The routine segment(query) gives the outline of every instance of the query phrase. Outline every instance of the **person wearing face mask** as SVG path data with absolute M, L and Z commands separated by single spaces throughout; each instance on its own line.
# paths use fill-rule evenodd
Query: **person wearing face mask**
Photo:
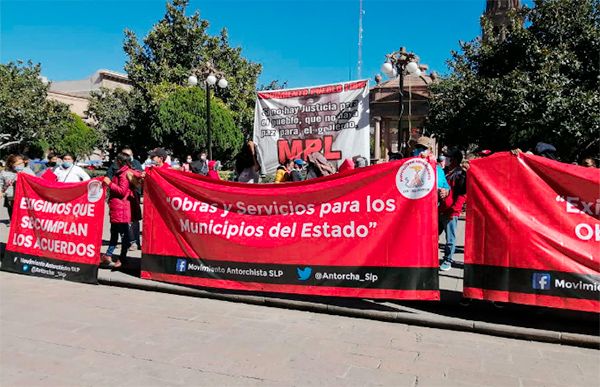
M 439 228 L 438 231 L 440 235 L 444 231 L 446 238 L 446 242 L 444 248 L 443 262 L 440 266 L 440 271 L 447 271 L 451 269 L 453 262 L 453 257 L 456 247 L 456 232 L 458 225 L 458 219 L 461 213 L 467 197 L 466 184 L 467 175 L 465 170 L 461 166 L 463 159 L 463 154 L 458 148 L 452 148 L 445 154 L 448 161 L 447 172 L 447 179 L 451 188 L 449 193 L 445 199 L 441 202 L 438 208 L 439 220 L 438 224 Z
M 130 246 L 130 224 L 132 220 L 132 209 L 131 202 L 134 197 L 134 187 L 132 180 L 131 158 L 128 154 L 121 152 L 116 157 L 115 162 L 119 168 L 112 178 L 104 177 L 103 183 L 110 189 L 110 198 L 108 202 L 109 208 L 109 214 L 111 226 L 110 231 L 111 236 L 106 253 L 101 256 L 101 267 L 119 268 L 127 256 L 127 252 Z M 120 236 L 121 240 L 121 249 L 119 259 L 113 262 L 112 257 Z
M 187 155 L 185 159 L 185 163 L 184 161 L 181 166 L 181 170 L 185 172 L 191 172 L 191 165 L 193 161 L 193 160 L 191 155 Z
M 207 155 L 205 151 L 200 151 L 198 160 L 192 162 L 190 165 L 191 172 L 202 175 L 207 176 L 209 171 L 208 166 Z
M 136 159 L 134 157 L 132 149 L 128 147 L 124 147 L 123 149 L 122 147 L 121 153 L 124 153 L 130 156 L 131 169 L 138 171 L 143 172 L 144 168 L 143 168 L 141 163 Z M 113 162 L 107 171 L 106 176 L 110 178 L 111 180 L 114 175 L 119 169 L 118 165 L 114 162 Z
M 412 156 L 417 157 L 427 158 L 432 157 L 432 151 L 431 146 L 432 142 L 431 138 L 425 136 L 421 136 L 417 141 L 412 152 Z M 450 190 L 450 187 L 447 181 L 444 170 L 440 162 L 436 163 L 437 186 L 439 199 L 442 200 L 446 198 Z M 445 157 L 444 162 L 445 164 Z
M 219 177 L 218 171 L 220 168 L 220 162 L 218 161 L 211 160 L 209 161 L 208 162 L 208 166 L 209 170 L 207 176 L 208 177 L 212 179 L 219 180 L 221 180 L 220 175 Z
M 140 220 L 142 219 L 141 204 L 141 198 L 142 192 L 141 185 L 132 188 L 133 194 L 131 201 L 132 220 L 129 226 L 129 235 L 131 243 L 129 250 L 133 251 L 141 248 Z M 143 172 L 144 170 L 141 163 L 135 158 L 132 149 L 128 147 L 123 147 L 121 153 L 129 156 L 129 162 L 132 172 Z M 108 169 L 106 175 L 111 180 L 121 168 L 115 159 L 115 161 Z M 137 176 L 140 173 L 136 173 Z
M 4 206 L 7 208 L 9 219 L 11 218 L 14 201 L 15 188 L 14 187 L 18 174 L 23 173 L 31 175 L 35 175 L 33 171 L 26 167 L 22 156 L 17 155 L 9 155 L 6 161 L 6 169 L 0 172 L 0 198 L 4 198 Z
M 152 162 L 151 166 L 158 168 L 164 168 L 169 169 L 170 165 L 167 161 L 168 155 L 165 149 L 163 148 L 156 148 L 149 152 L 149 156 Z
M 62 156 L 62 162 L 59 167 L 54 170 L 58 182 L 67 183 L 79 182 L 84 181 L 90 180 L 90 177 L 81 167 L 74 165 L 75 157 L 71 154 L 68 153 Z
M 57 155 L 53 153 L 49 153 L 47 157 L 48 160 L 46 164 L 46 169 L 42 174 L 40 177 L 44 179 L 50 181 L 55 182 L 57 181 L 57 177 L 55 173 L 54 172 L 56 169 L 58 165 L 58 157 Z

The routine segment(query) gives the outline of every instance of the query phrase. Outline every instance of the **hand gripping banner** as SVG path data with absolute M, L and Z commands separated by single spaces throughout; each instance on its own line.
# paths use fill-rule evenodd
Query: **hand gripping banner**
M 7 247 L 2 260 L 2 270 L 38 276 L 90 283 L 97 283 L 97 274 L 100 257 L 105 204 L 102 183 L 95 179 L 79 183 L 58 183 L 20 173 L 17 180 L 12 218 Z
M 600 170 L 561 163 L 536 156 L 523 154 L 500 153 L 489 157 L 472 161 L 468 174 L 468 191 L 464 291 L 465 297 L 595 312 L 600 312 Z
M 153 168 L 148 172 L 145 184 L 142 278 L 189 285 L 241 290 L 367 298 L 439 300 L 438 275 L 435 168 L 424 159 L 409 159 L 360 169 L 300 183 L 253 185 L 217 181 L 183 172 Z

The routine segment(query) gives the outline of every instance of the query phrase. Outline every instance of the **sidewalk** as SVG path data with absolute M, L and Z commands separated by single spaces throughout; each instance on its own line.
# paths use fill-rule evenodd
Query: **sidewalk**
M 567 311 L 559 311 L 515 305 L 507 305 L 500 308 L 486 302 L 473 302 L 465 306 L 459 304 L 460 297 L 443 290 L 441 302 L 419 302 L 415 301 L 397 302 L 340 298 L 240 292 L 205 288 L 201 289 L 146 280 L 121 272 L 100 269 L 98 277 L 100 284 L 150 291 L 266 306 L 300 310 L 400 323 L 451 330 L 472 332 L 497 336 L 578 346 L 592 348 L 600 348 L 600 338 L 597 332 L 598 326 L 598 317 L 591 314 L 583 314 Z
M 238 292 L 219 289 L 195 288 L 139 279 L 140 250 L 129 252 L 130 260 L 122 272 L 100 269 L 98 276 L 99 284 L 182 295 L 215 299 L 226 301 L 316 312 L 423 326 L 450 330 L 474 332 L 490 335 L 594 348 L 600 348 L 600 316 L 596 314 L 511 304 L 499 305 L 488 302 L 474 300 L 465 305 L 462 299 L 464 220 L 460 220 L 458 227 L 456 265 L 449 272 L 440 272 L 441 302 L 409 301 L 389 301 L 247 292 Z M 0 241 L 7 241 L 8 229 L 5 224 L 0 224 Z M 103 237 L 105 246 L 109 238 L 109 223 L 106 217 Z

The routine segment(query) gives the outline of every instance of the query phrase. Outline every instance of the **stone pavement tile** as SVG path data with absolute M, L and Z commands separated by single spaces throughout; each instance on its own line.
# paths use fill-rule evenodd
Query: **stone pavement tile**
M 577 366 L 581 372 L 584 377 L 589 378 L 594 378 L 600 382 L 600 359 L 596 358 L 597 359 L 592 359 L 586 358 L 585 360 L 576 358 L 572 360 L 577 362 Z
M 367 345 L 383 347 L 390 346 L 393 340 L 398 342 L 410 340 L 414 340 L 414 334 L 406 332 L 406 325 L 381 322 L 376 322 L 379 324 L 389 324 L 390 326 L 385 329 L 365 329 L 364 331 L 360 331 L 350 335 L 342 331 L 338 331 L 337 337 L 345 342 L 360 345 Z
M 416 375 L 391 372 L 380 369 L 370 369 L 351 366 L 343 377 L 343 379 L 353 385 L 376 386 L 403 386 L 414 387 L 417 379 Z
M 433 365 L 436 367 L 442 367 L 446 369 L 471 370 L 476 372 L 482 370 L 483 362 L 478 352 L 461 352 L 449 350 L 445 352 L 421 352 L 415 362 L 419 365 Z
M 449 368 L 449 365 L 443 365 L 420 361 L 409 361 L 400 357 L 396 359 L 386 359 L 382 361 L 381 370 L 388 372 L 409 374 L 414 375 L 425 375 L 437 378 L 444 378 Z
M 42 387 L 55 387 L 59 386 L 64 387 L 79 387 L 83 385 L 76 380 L 62 378 L 51 375 L 37 376 L 33 374 L 25 372 L 17 376 L 8 376 L 4 375 L 0 376 L 0 386 L 13 386 Z
M 488 361 L 484 361 L 483 370 L 489 375 L 513 375 L 516 377 L 526 379 L 538 379 L 543 376 L 544 380 L 561 383 L 567 385 L 578 384 L 586 381 L 585 377 L 575 363 L 568 361 L 561 361 L 537 359 L 523 359 L 516 363 L 512 362 Z M 587 379 L 591 382 L 593 380 Z
M 51 376 L 55 378 L 71 374 L 74 368 L 77 368 L 77 364 L 73 362 L 73 356 L 67 357 L 60 356 L 60 350 L 58 350 L 56 355 L 50 356 L 31 351 L 27 352 L 11 352 L 10 354 L 2 353 L 2 370 L 0 373 L 4 375 L 5 371 L 9 371 L 8 375 L 12 375 L 7 385 L 20 385 L 37 384 L 41 383 L 46 379 Z M 39 347 L 44 347 L 41 343 Z
M 578 359 L 584 360 L 587 359 L 600 364 L 600 351 L 593 349 L 581 348 L 561 345 L 557 346 L 553 345 L 546 345 L 539 349 L 540 354 L 543 359 L 556 360 L 560 361 Z
M 383 347 L 364 345 L 354 344 L 349 351 L 352 354 L 375 357 L 384 361 L 400 361 L 410 363 L 414 362 L 419 356 L 419 352 L 415 351 L 406 351 L 395 349 L 388 347 Z
M 78 378 L 83 384 L 112 386 L 116 385 L 131 386 L 157 386 L 208 385 L 212 386 L 219 385 L 246 385 L 263 384 L 263 380 L 242 375 L 205 371 L 201 362 L 189 366 L 179 363 L 168 363 L 151 359 L 144 359 L 132 357 L 127 354 L 116 354 L 100 353 L 92 351 L 87 351 L 75 360 L 79 366 L 75 370 L 79 370 Z
M 521 387 L 563 387 L 567 385 L 558 382 L 549 378 L 544 379 L 541 375 L 539 378 L 532 379 L 526 378 L 520 378 Z M 577 384 L 570 384 L 567 386 L 573 387 L 577 387 Z
M 479 387 L 483 386 L 480 382 L 472 382 L 461 380 L 450 380 L 445 377 L 433 376 L 426 375 L 420 374 L 417 379 L 416 386 L 421 387 L 475 387 L 475 386 Z
M 502 374 L 491 374 L 486 371 L 479 371 L 460 369 L 451 367 L 448 371 L 447 376 L 448 381 L 447 385 L 451 386 L 455 383 L 464 383 L 489 387 L 497 387 L 520 386 L 520 379 L 509 372 Z

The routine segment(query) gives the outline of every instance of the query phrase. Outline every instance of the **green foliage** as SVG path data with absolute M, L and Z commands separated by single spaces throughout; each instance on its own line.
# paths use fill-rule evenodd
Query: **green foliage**
M 585 155 L 598 154 L 600 147 L 600 77 L 600 3 L 594 0 L 536 0 L 534 9 L 525 8 L 512 15 L 512 24 L 505 29 L 503 37 L 494 34 L 490 21 L 484 20 L 485 38 L 461 44 L 462 53 L 453 52 L 449 64 L 453 72 L 431 88 L 434 96 L 431 101 L 430 130 L 437 134 L 447 143 L 465 146 L 475 144 L 494 150 L 503 150 L 519 147 L 526 149 L 541 141 L 554 144 L 563 160 L 570 161 Z
M 75 114 L 71 114 L 71 116 L 61 124 L 61 127 L 56 130 L 49 133 L 45 140 L 49 148 L 60 154 L 71 153 L 78 157 L 82 157 L 90 155 L 96 146 L 98 146 L 101 138 L 98 132 L 94 129 L 85 124 L 81 118 Z
M 128 58 L 125 68 L 135 87 L 150 101 L 150 93 L 154 86 L 165 82 L 184 86 L 192 70 L 202 62 L 211 61 L 218 70 L 223 72 L 229 83 L 229 88 L 216 90 L 216 95 L 224 101 L 233 111 L 236 124 L 249 133 L 252 127 L 256 80 L 261 71 L 261 66 L 242 57 L 241 48 L 229 46 L 227 30 L 223 29 L 218 36 L 212 36 L 207 33 L 209 22 L 200 18 L 198 10 L 191 17 L 185 14 L 189 0 L 173 0 L 167 4 L 166 14 L 148 33 L 141 44 L 133 31 L 126 30 L 124 48 Z
M 47 137 L 49 133 L 59 128 L 64 121 L 70 119 L 67 105 L 47 99 L 48 86 L 39 79 L 41 68 L 39 64 L 34 65 L 31 61 L 24 63 L 19 61 L 0 65 L 0 148 L 15 147 L 19 152 L 31 145 L 38 143 Z
M 97 122 L 96 127 L 103 137 L 115 145 L 116 149 L 120 149 L 125 146 L 131 146 L 136 154 L 140 154 L 144 151 L 157 145 L 152 141 L 148 116 L 149 106 L 141 93 L 137 88 L 129 91 L 119 88 L 112 90 L 103 88 L 98 91 L 92 92 L 88 109 L 89 116 Z
M 279 90 L 284 89 L 287 87 L 287 80 L 282 83 L 281 83 L 277 80 L 272 80 L 269 84 L 265 85 L 266 84 L 261 84 L 258 88 L 257 90 L 260 91 Z
M 192 153 L 205 147 L 207 143 L 206 110 L 206 93 L 198 87 L 178 87 L 175 91 L 163 98 L 158 107 L 158 124 L 152 127 L 152 136 L 156 139 L 160 139 L 166 144 L 171 144 L 175 155 L 183 155 Z M 218 159 L 227 159 L 239 149 L 243 141 L 242 135 L 234 123 L 232 113 L 224 103 L 217 98 L 211 97 L 211 116 L 213 149 L 214 153 L 213 158 Z

